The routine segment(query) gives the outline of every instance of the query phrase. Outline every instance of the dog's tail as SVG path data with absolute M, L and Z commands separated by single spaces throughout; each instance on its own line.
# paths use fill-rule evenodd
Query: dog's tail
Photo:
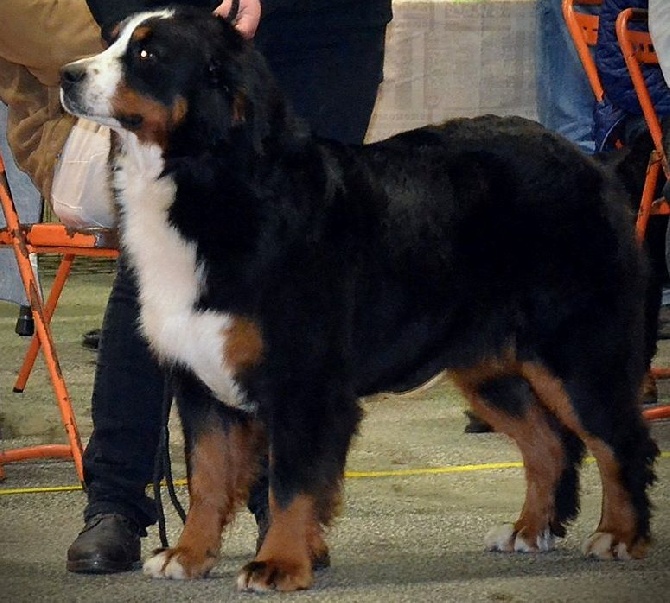
M 628 195 L 632 209 L 637 211 L 643 190 L 647 167 L 651 153 L 655 147 L 648 131 L 644 129 L 631 142 L 621 149 L 613 151 L 594 153 L 594 159 L 608 171 L 619 179 Z M 656 194 L 661 195 L 661 186 Z

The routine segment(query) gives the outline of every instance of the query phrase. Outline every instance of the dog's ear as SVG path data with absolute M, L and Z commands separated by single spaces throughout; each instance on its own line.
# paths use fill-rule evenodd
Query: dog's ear
M 198 147 L 216 148 L 230 141 L 231 117 L 231 102 L 230 91 L 227 86 L 202 86 L 195 95 L 189 104 L 189 117 L 184 125 L 192 144 Z
M 195 106 L 191 106 L 192 117 L 204 138 L 200 141 L 215 147 L 222 143 L 233 143 L 238 147 L 246 146 L 255 153 L 263 153 L 264 142 L 270 131 L 271 110 L 270 105 L 277 102 L 278 93 L 274 92 L 274 82 L 260 56 L 250 49 L 246 53 L 228 58 L 227 62 L 214 57 L 207 64 L 204 85 L 200 86 L 196 94 Z
M 284 106 L 284 99 L 262 56 L 255 52 L 251 52 L 245 57 L 245 64 L 242 69 L 244 77 L 241 83 L 232 93 L 231 114 L 234 131 L 238 134 L 243 135 L 246 143 L 251 146 L 256 153 L 262 153 L 267 139 L 274 127 L 279 114 L 284 112 L 279 108 Z
M 201 54 L 198 72 L 193 79 L 188 100 L 188 115 L 182 130 L 193 146 L 211 151 L 226 145 L 235 144 L 237 154 L 244 153 L 244 149 L 257 154 L 263 154 L 269 134 L 279 125 L 285 112 L 285 103 L 264 59 L 254 48 L 251 42 L 244 40 L 231 24 L 219 18 L 202 19 L 198 16 L 198 33 L 205 41 L 198 44 Z
M 222 65 L 219 60 L 214 59 L 208 64 L 206 84 L 208 88 L 215 94 L 219 93 L 229 98 L 231 107 L 230 114 L 230 122 L 231 126 L 239 125 L 246 122 L 246 118 L 247 94 L 241 87 L 233 91 L 226 81 L 225 73 Z
M 213 89 L 222 88 L 227 89 L 224 79 L 224 73 L 223 66 L 220 60 L 212 58 L 207 65 L 206 82 L 207 87 Z

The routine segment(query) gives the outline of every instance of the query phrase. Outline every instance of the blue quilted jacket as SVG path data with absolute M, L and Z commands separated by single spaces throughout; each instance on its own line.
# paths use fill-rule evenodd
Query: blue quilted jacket
M 647 9 L 648 0 L 605 0 L 601 8 L 598 37 L 598 43 L 595 53 L 595 59 L 605 93 L 605 100 L 596 107 L 594 132 L 597 150 L 606 150 L 617 136 L 618 128 L 629 115 L 641 115 L 642 111 L 635 92 L 617 39 L 615 23 L 619 12 L 629 7 Z M 665 82 L 659 68 L 644 68 L 645 79 L 658 115 L 670 115 L 670 91 Z

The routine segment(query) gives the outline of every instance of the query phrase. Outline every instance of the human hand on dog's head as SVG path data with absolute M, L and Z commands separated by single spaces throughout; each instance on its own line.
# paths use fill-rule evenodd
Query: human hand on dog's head
M 233 17 L 233 21 L 236 28 L 244 38 L 249 39 L 253 38 L 259 23 L 261 15 L 261 5 L 260 0 L 237 0 L 238 8 L 236 13 Z M 219 6 L 214 10 L 214 14 L 224 18 L 228 17 L 236 0 L 223 0 Z

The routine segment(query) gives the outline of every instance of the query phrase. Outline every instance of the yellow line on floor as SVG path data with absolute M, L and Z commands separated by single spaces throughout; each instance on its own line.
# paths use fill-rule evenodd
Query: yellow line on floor
M 345 478 L 354 479 L 392 477 L 406 477 L 463 473 L 482 471 L 490 471 L 523 468 L 521 461 L 509 462 L 470 464 L 430 468 L 403 469 L 370 471 L 345 471 Z M 83 490 L 81 485 L 22 488 L 0 488 L 0 496 L 28 494 L 70 492 Z M 174 486 L 186 486 L 186 479 L 174 480 Z M 659 458 L 665 459 L 670 458 L 670 451 L 662 451 Z M 585 462 L 594 463 L 593 457 L 588 457 Z

